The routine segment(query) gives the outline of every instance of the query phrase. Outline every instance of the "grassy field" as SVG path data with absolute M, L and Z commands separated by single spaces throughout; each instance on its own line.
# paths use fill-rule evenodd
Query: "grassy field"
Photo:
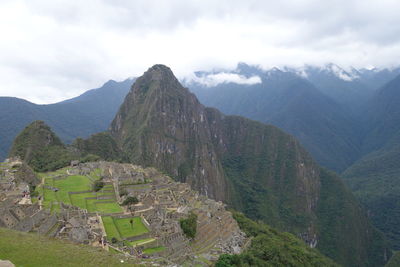
M 92 247 L 87 245 L 77 245 L 64 241 L 56 239 L 51 239 L 32 234 L 19 232 L 7 229 L 0 228 L 0 259 L 9 260 L 17 266 L 31 267 L 54 266 L 130 266 L 137 266 L 132 259 L 128 259 L 120 254 L 113 254 L 101 249 Z M 122 259 L 125 263 L 120 263 Z
M 101 169 L 96 169 L 86 176 L 76 175 L 67 176 L 67 169 L 65 168 L 55 172 L 45 173 L 39 173 L 40 177 L 45 179 L 45 187 L 38 187 L 38 191 L 43 197 L 43 205 L 53 211 L 58 211 L 60 203 L 61 202 L 89 210 L 87 212 L 112 213 L 119 213 L 123 211 L 116 201 L 113 185 L 109 184 L 105 185 L 99 192 L 88 192 L 76 194 L 70 194 L 74 192 L 91 191 L 93 182 L 96 180 L 100 179 L 101 173 Z M 66 175 L 65 179 L 54 179 L 55 176 Z M 89 199 L 92 198 L 96 198 L 98 197 L 108 197 L 108 199 Z M 50 188 L 57 188 L 58 192 L 55 192 Z
M 140 235 L 148 232 L 148 230 L 142 222 L 140 217 L 127 218 L 120 219 L 109 216 L 103 216 L 102 218 L 105 229 L 107 234 L 108 240 L 110 240 L 114 237 L 120 240 L 126 238 Z M 131 225 L 129 220 L 133 220 L 133 224 Z
M 123 209 L 115 202 L 108 202 L 102 201 L 104 202 L 95 202 L 95 210 L 93 211 L 88 210 L 90 211 L 88 212 L 92 212 L 96 211 L 100 213 L 119 213 L 123 211 Z
M 145 238 L 147 239 L 143 239 L 134 241 L 129 241 L 125 242 L 127 245 L 135 247 L 135 246 L 139 246 L 150 243 L 155 241 L 157 239 L 151 238 Z
M 140 217 L 134 217 L 132 218 L 114 219 L 114 222 L 119 231 L 121 235 L 121 237 L 125 238 L 129 237 L 136 236 L 147 233 L 149 231 L 148 230 L 142 222 Z M 131 225 L 129 220 L 133 220 L 133 224 Z
M 164 246 L 160 246 L 158 247 L 148 248 L 143 250 L 143 253 L 146 254 L 152 254 L 158 252 L 164 251 L 166 248 Z
M 112 217 L 110 216 L 106 216 L 102 217 L 103 224 L 107 235 L 108 240 L 110 240 L 114 237 L 119 240 L 121 240 L 121 237 L 119 232 L 116 226 Z

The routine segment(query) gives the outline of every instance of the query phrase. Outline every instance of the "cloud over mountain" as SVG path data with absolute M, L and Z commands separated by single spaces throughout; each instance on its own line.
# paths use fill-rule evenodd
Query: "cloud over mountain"
M 180 79 L 199 69 L 231 68 L 241 61 L 266 67 L 286 65 L 320 64 L 334 62 L 344 66 L 351 65 L 357 67 L 394 65 L 400 53 L 400 18 L 397 13 L 400 7 L 400 2 L 389 0 L 380 1 L 340 0 L 331 2 L 310 0 L 294 1 L 212 1 L 208 0 L 200 1 L 125 1 L 91 0 L 80 2 L 62 0 L 54 1 L 47 0 L 37 1 L 20 0 L 16 1 L 5 0 L 0 2 L 0 30 L 2 34 L 0 45 L 0 69 L 3 84 L 0 95 L 17 96 L 41 103 L 48 103 L 78 95 L 86 88 L 94 88 L 110 78 L 118 80 L 140 75 L 146 67 L 155 63 L 163 63 L 172 66 Z

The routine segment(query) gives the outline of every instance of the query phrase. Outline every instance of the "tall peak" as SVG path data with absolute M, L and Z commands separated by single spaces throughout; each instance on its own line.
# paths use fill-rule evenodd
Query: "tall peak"
M 170 78 L 175 78 L 175 77 L 171 69 L 165 65 L 161 64 L 156 64 L 148 69 L 144 74 L 142 77 L 151 77 L 154 79 L 160 79 L 169 77 Z

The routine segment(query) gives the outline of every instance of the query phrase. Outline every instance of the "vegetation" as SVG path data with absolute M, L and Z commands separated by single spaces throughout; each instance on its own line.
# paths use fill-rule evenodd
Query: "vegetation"
M 386 267 L 396 267 L 400 266 L 400 252 L 396 252 L 396 254 L 395 252 L 389 261 L 385 266 Z
M 87 139 L 77 138 L 74 142 L 72 146 L 78 149 L 82 156 L 95 155 L 104 160 L 111 161 L 123 161 L 124 159 L 123 152 L 119 148 L 113 137 L 107 132 L 103 132 L 101 133 L 93 134 Z
M 68 151 L 61 141 L 43 121 L 35 121 L 26 127 L 16 138 L 13 143 L 10 153 L 10 157 L 18 156 L 34 169 L 36 171 L 44 171 L 55 170 L 67 166 L 73 158 L 72 154 Z
M 232 255 L 222 254 L 214 266 L 218 267 L 251 266 L 296 266 L 338 266 L 338 265 L 318 252 L 318 250 L 310 248 L 304 243 L 292 234 L 279 232 L 270 227 L 265 224 L 255 222 L 245 217 L 242 213 L 234 212 L 233 214 L 241 229 L 245 232 L 247 236 L 251 237 L 251 245 L 242 253 L 238 255 Z
M 103 188 L 105 184 L 104 183 L 103 181 L 99 180 L 98 180 L 94 182 L 93 185 L 93 189 L 96 193 L 97 192 Z
M 196 235 L 197 225 L 197 215 L 192 212 L 191 212 L 188 217 L 188 218 L 180 220 L 180 224 L 181 228 L 186 236 L 193 239 Z
M 344 173 L 345 180 L 354 193 L 369 212 L 371 220 L 376 227 L 383 232 L 393 244 L 394 249 L 400 250 L 400 233 L 397 228 L 400 224 L 400 181 L 398 178 L 400 175 L 400 134 L 399 137 L 393 140 L 383 148 L 367 155 L 357 162 Z
M 132 241 L 125 241 L 126 244 L 134 247 L 139 246 L 150 243 L 154 242 L 157 239 L 151 238 L 147 238 L 145 239 L 138 240 Z
M 10 157 L 19 157 L 36 171 L 41 172 L 54 171 L 69 165 L 72 160 L 79 160 L 80 162 L 95 161 L 99 159 L 99 156 L 87 153 L 81 155 L 75 150 L 65 146 L 60 140 L 43 121 L 35 121 L 27 126 L 15 139 L 9 154 Z
M 96 192 L 92 192 L 82 193 L 85 191 L 92 191 L 94 183 L 100 179 L 100 175 L 95 171 L 87 176 L 75 175 L 70 176 L 66 175 L 66 168 L 53 173 L 41 173 L 40 176 L 44 178 L 45 184 L 40 187 L 36 187 L 36 192 L 43 196 L 43 205 L 47 208 L 49 208 L 54 211 L 58 211 L 60 202 L 86 209 L 90 212 L 111 213 L 115 213 L 122 212 L 122 209 L 116 201 L 114 192 L 113 185 L 105 185 L 103 188 Z M 53 175 L 65 175 L 65 179 L 54 179 Z M 99 197 L 107 197 L 107 199 L 96 199 Z
M 163 251 L 166 249 L 164 246 L 158 246 L 160 247 L 147 248 L 143 250 L 143 253 L 146 254 L 151 254 Z
M 129 196 L 123 201 L 122 205 L 127 206 L 125 205 L 130 205 L 137 204 L 139 202 L 137 198 L 134 196 Z
M 112 254 L 102 249 L 86 245 L 78 245 L 57 239 L 52 239 L 34 234 L 27 233 L 1 228 L 0 229 L 0 259 L 9 260 L 17 266 L 29 266 L 33 267 L 50 266 L 131 266 L 135 263 L 133 259 L 128 259 L 119 255 Z M 120 263 L 122 258 L 125 263 Z
M 126 218 L 119 219 L 115 217 L 109 216 L 103 216 L 102 218 L 103 224 L 105 228 L 108 239 L 115 238 L 120 241 L 124 239 L 129 237 L 138 236 L 150 232 L 143 223 L 140 217 Z M 132 224 L 129 222 L 132 220 Z

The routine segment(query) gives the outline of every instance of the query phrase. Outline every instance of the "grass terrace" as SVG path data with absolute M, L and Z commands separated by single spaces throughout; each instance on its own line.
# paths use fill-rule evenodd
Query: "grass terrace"
M 141 235 L 150 232 L 147 228 L 143 223 L 140 217 L 124 218 L 120 219 L 115 217 L 109 216 L 102 216 L 103 223 L 109 241 L 114 237 L 118 240 L 122 240 L 127 238 Z M 131 225 L 130 220 L 134 221 Z M 144 240 L 139 240 L 142 241 Z
M 101 169 L 96 169 L 86 176 L 78 175 L 67 175 L 67 168 L 64 168 L 55 172 L 43 173 L 39 174 L 44 180 L 44 185 L 37 188 L 39 194 L 43 196 L 43 203 L 44 207 L 49 208 L 53 211 L 58 211 L 60 206 L 60 202 L 88 210 L 88 212 L 97 212 L 105 214 L 110 213 L 119 213 L 123 211 L 116 201 L 113 185 L 109 184 L 105 185 L 99 192 L 92 192 L 92 183 L 101 178 Z
M 131 246 L 135 247 L 138 246 L 144 245 L 156 241 L 156 239 L 152 238 L 147 238 L 145 239 L 133 241 L 126 241 L 125 244 Z
M 159 247 L 148 248 L 143 250 L 143 253 L 146 254 L 151 254 L 163 251 L 166 249 L 164 246 L 157 246 Z

